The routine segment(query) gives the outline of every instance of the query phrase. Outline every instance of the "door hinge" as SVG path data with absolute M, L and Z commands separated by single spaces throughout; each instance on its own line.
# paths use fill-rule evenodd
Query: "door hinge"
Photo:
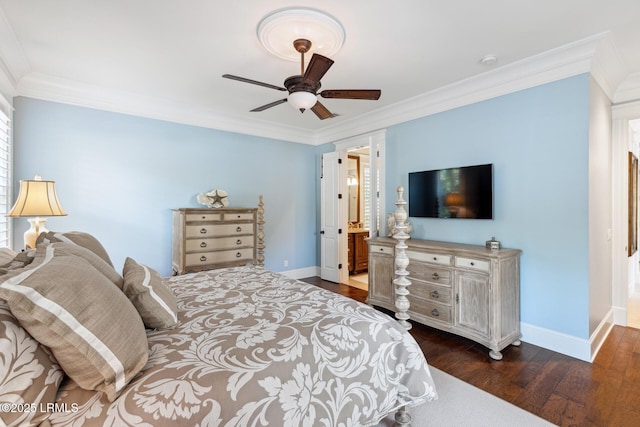
M 455 299 L 456 303 L 459 303 L 459 294 L 456 293 L 456 295 Z
M 338 269 L 342 269 L 342 264 L 338 264 Z
M 342 228 L 338 229 L 338 234 L 342 234 L 342 229 L 340 229 Z
M 340 158 L 338 158 L 338 164 L 342 164 L 342 159 Z
M 342 199 L 342 195 L 340 192 L 338 195 L 338 199 Z

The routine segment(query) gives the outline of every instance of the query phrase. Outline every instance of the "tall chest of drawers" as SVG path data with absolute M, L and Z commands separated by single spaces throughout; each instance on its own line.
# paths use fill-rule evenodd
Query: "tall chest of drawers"
M 251 263 L 255 264 L 257 242 L 256 238 L 257 208 L 183 208 L 172 210 L 172 267 L 175 274 L 183 274 L 187 272 L 205 270 Z
M 409 239 L 405 252 L 409 259 L 408 271 L 411 284 L 408 288 L 410 305 L 409 312 L 411 319 L 423 324 L 469 338 L 489 348 L 491 357 L 498 360 L 502 358 L 501 350 L 507 346 L 520 344 L 520 315 L 519 250 L 513 249 L 490 250 L 482 246 Z M 395 311 L 394 262 L 396 240 L 388 238 L 369 238 L 369 290 L 368 303 Z

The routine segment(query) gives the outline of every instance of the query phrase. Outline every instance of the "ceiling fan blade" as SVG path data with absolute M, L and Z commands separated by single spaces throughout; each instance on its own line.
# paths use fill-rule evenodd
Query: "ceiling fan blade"
M 319 82 L 324 75 L 332 65 L 333 65 L 334 61 L 328 58 L 318 54 L 314 53 L 308 65 L 303 77 L 304 80 L 310 80 L 314 82 Z
M 273 85 L 266 83 L 261 82 L 233 75 L 227 74 L 222 75 L 223 79 L 224 78 L 235 80 L 242 82 L 248 83 L 265 87 L 273 89 L 282 91 L 286 91 L 287 89 L 286 88 Z
M 250 112 L 259 112 L 286 102 L 287 102 L 287 97 L 283 99 L 279 100 L 250 110 Z
M 356 99 L 371 100 L 378 100 L 381 95 L 381 90 L 355 90 L 348 89 L 344 90 L 325 90 L 319 93 L 324 98 Z
M 316 115 L 319 119 L 323 120 L 329 118 L 335 117 L 335 115 L 328 110 L 325 106 L 318 101 L 311 109 Z

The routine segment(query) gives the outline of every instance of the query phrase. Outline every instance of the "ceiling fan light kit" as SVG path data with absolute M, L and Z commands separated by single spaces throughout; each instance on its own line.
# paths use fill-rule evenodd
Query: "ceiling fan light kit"
M 285 9 L 269 15 L 262 20 L 258 26 L 258 37 L 268 51 L 272 43 L 265 43 L 262 39 L 274 41 L 277 37 L 269 37 L 269 32 L 276 28 L 277 24 L 289 23 L 295 31 L 288 33 L 288 51 L 296 51 L 296 58 L 300 57 L 300 74 L 289 77 L 284 81 L 284 88 L 279 86 L 229 74 L 223 74 L 223 78 L 239 81 L 281 91 L 288 91 L 288 97 L 250 110 L 252 112 L 259 112 L 286 102 L 302 113 L 309 108 L 320 120 L 337 117 L 318 101 L 317 94 L 324 98 L 343 99 L 378 100 L 381 94 L 381 90 L 355 89 L 326 90 L 318 93 L 321 86 L 320 80 L 334 63 L 332 59 L 314 52 L 305 70 L 305 54 L 312 50 L 316 42 L 301 35 L 318 33 L 304 30 L 305 26 L 316 19 L 324 20 L 326 16 L 326 21 L 338 25 L 338 33 L 342 35 L 338 43 L 332 45 L 339 45 L 336 50 L 340 48 L 344 39 L 344 30 L 336 20 L 321 12 L 311 9 Z M 301 13 L 306 19 L 301 19 L 302 23 L 298 26 L 290 24 L 296 19 L 300 18 Z M 281 56 L 276 53 L 272 52 L 275 56 Z
M 310 92 L 301 91 L 297 92 L 294 92 L 288 95 L 287 102 L 294 108 L 303 112 L 307 109 L 312 108 L 317 102 L 317 98 L 315 94 Z

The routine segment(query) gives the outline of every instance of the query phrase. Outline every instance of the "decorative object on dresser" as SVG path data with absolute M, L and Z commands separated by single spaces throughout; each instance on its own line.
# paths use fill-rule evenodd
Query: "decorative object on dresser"
M 21 180 L 18 197 L 14 205 L 6 216 L 9 217 L 35 217 L 28 219 L 31 226 L 24 234 L 24 241 L 25 249 L 35 249 L 36 245 L 36 240 L 41 233 L 45 233 L 49 231 L 45 227 L 46 219 L 40 217 L 49 216 L 66 216 L 67 214 L 61 206 L 56 193 L 55 186 L 55 181 L 50 181 L 42 180 L 41 175 L 36 175 L 33 180 Z
M 406 253 L 410 261 L 407 268 L 412 282 L 409 298 L 410 306 L 409 313 L 412 319 L 423 324 L 471 339 L 489 348 L 491 358 L 499 361 L 502 357 L 501 352 L 507 345 L 520 345 L 520 304 L 519 259 L 521 251 L 516 249 L 488 250 L 485 246 L 412 239 L 407 242 Z M 393 288 L 395 246 L 396 240 L 384 237 L 369 239 L 369 304 L 395 311 L 396 293 Z
M 172 256 L 172 265 L 174 274 L 183 274 L 190 271 L 199 271 L 224 267 L 251 264 L 258 265 L 257 249 L 264 246 L 262 242 L 262 236 L 258 242 L 257 223 L 264 224 L 263 217 L 258 218 L 258 213 L 263 214 L 264 210 L 257 208 L 181 208 L 173 211 Z
M 199 204 L 213 208 L 220 208 L 227 207 L 229 204 L 228 195 L 226 191 L 218 189 L 214 189 L 206 193 L 201 193 L 197 195 L 197 200 Z

